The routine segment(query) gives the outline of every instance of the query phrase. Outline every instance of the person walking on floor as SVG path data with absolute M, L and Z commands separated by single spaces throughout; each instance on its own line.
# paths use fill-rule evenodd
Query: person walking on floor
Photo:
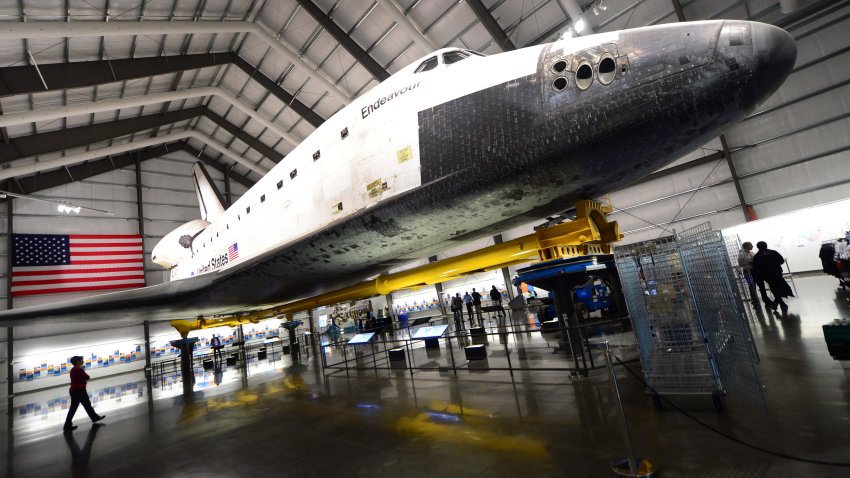
M 71 385 L 69 391 L 71 399 L 71 404 L 66 419 L 63 430 L 68 433 L 78 427 L 71 424 L 78 407 L 81 403 L 93 423 L 97 423 L 105 418 L 105 416 L 97 414 L 91 405 L 86 388 L 86 383 L 90 378 L 83 368 L 84 361 L 82 356 L 74 356 L 70 360 L 73 367 L 70 372 Z
M 451 299 L 451 309 L 454 315 L 455 327 L 457 331 L 463 330 L 463 301 L 459 293 L 455 293 L 457 294 Z
M 466 307 L 470 327 L 474 327 L 473 308 L 473 299 L 468 290 L 463 297 L 463 301 Z
M 504 311 L 502 308 L 502 295 L 497 288 L 493 285 L 491 289 L 489 294 L 492 302 L 493 302 L 493 306 L 498 306 L 499 310 L 498 312 L 499 316 L 504 316 Z
M 784 259 L 780 253 L 776 251 L 768 249 L 767 244 L 763 241 L 759 241 L 756 246 L 758 251 L 753 258 L 753 273 L 757 281 L 768 284 L 774 297 L 772 304 L 767 302 L 766 303 L 774 312 L 779 306 L 784 314 L 788 311 L 788 305 L 781 299 L 794 296 L 790 287 L 783 277 L 782 265 L 785 263 Z
M 222 346 L 220 338 L 215 334 L 211 337 L 210 345 L 213 350 L 214 362 L 222 362 L 222 355 L 221 350 Z
M 742 249 L 738 256 L 738 264 L 742 271 L 745 280 L 749 289 L 751 302 L 756 306 L 758 303 L 758 299 L 756 293 L 756 281 L 753 275 L 753 265 L 752 267 L 754 253 L 752 252 L 753 246 L 751 242 L 744 242 L 742 245 Z M 766 298 L 766 292 L 764 292 L 763 299 Z M 766 304 L 770 303 L 766 300 Z
M 475 288 L 473 288 L 471 296 L 473 301 L 473 304 L 477 318 L 479 326 L 483 326 L 483 321 L 481 303 L 482 298 L 481 294 L 477 292 Z

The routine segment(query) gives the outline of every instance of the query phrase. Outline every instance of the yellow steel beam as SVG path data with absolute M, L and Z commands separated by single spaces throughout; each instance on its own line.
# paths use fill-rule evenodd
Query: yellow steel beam
M 595 201 L 585 200 L 577 204 L 576 218 L 572 221 L 549 227 L 516 239 L 487 247 L 480 250 L 445 259 L 393 274 L 380 275 L 376 278 L 348 287 L 263 310 L 252 312 L 245 315 L 211 319 L 200 318 L 194 321 L 176 320 L 170 323 L 181 332 L 225 325 L 252 322 L 347 301 L 388 294 L 394 291 L 443 282 L 482 270 L 490 270 L 537 260 L 544 261 L 560 258 L 592 254 L 607 254 L 611 252 L 611 243 L 620 240 L 623 236 L 616 221 L 608 222 L 605 215 L 613 209 L 609 206 Z
M 256 323 L 259 319 L 253 319 L 249 317 L 238 317 L 234 316 L 228 317 L 222 317 L 206 318 L 200 316 L 194 320 L 173 320 L 169 322 L 180 334 L 182 338 L 187 338 L 189 333 L 194 330 L 198 330 L 208 328 L 212 328 L 224 326 L 229 326 L 233 327 L 247 323 Z

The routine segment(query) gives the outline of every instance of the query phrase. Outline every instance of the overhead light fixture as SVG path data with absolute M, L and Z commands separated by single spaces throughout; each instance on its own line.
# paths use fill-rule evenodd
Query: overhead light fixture
M 592 9 L 593 13 L 597 16 L 602 12 L 606 11 L 607 9 L 607 5 L 605 5 L 604 0 L 599 0 L 593 5 Z
M 578 19 L 573 25 L 573 29 L 574 29 L 576 33 L 578 33 L 582 32 L 585 28 L 586 24 L 583 18 Z
M 572 28 L 569 28 L 559 35 L 559 40 L 563 40 L 567 39 L 572 38 L 576 35 Z
M 11 197 L 52 204 L 56 205 L 58 212 L 69 214 L 73 213 L 78 215 L 83 210 L 92 211 L 113 216 L 114 216 L 114 213 L 109 211 L 88 207 L 71 205 L 64 202 L 45 199 L 39 197 L 5 191 L 0 190 L 0 199 Z
M 62 204 L 58 204 L 57 207 L 58 212 L 63 212 L 69 214 L 72 212 L 76 214 L 80 213 L 82 208 L 77 206 L 78 207 Z

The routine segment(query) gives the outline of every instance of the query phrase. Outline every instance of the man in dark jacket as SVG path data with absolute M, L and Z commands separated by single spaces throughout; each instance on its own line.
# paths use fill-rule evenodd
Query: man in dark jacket
M 785 261 L 781 254 L 776 251 L 768 249 L 765 241 L 761 241 L 756 244 L 758 251 L 753 258 L 753 273 L 757 281 L 765 283 L 769 286 L 775 300 L 769 305 L 775 312 L 777 307 L 781 307 L 783 314 L 787 312 L 788 306 L 782 299 L 786 297 L 793 297 L 792 290 L 783 277 L 782 265 Z
M 474 287 L 471 295 L 473 300 L 473 304 L 477 318 L 479 326 L 483 326 L 483 321 L 481 304 L 482 296 Z

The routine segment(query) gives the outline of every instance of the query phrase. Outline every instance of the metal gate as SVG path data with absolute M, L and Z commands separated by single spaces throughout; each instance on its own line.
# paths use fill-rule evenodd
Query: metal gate
M 698 318 L 705 331 L 709 350 L 718 369 L 722 386 L 726 392 L 766 405 L 764 392 L 756 366 L 758 357 L 748 319 L 735 279 L 736 270 L 732 266 L 726 243 L 720 231 L 713 231 L 709 222 L 681 232 L 676 236 L 693 295 Z
M 676 235 L 615 248 L 615 255 L 629 312 L 637 336 L 645 376 L 651 387 L 661 394 L 711 394 L 715 399 L 715 407 L 722 408 L 721 397 L 729 392 L 764 403 L 763 391 L 756 369 L 757 358 L 743 304 L 735 285 L 735 272 L 722 235 L 707 223 Z

